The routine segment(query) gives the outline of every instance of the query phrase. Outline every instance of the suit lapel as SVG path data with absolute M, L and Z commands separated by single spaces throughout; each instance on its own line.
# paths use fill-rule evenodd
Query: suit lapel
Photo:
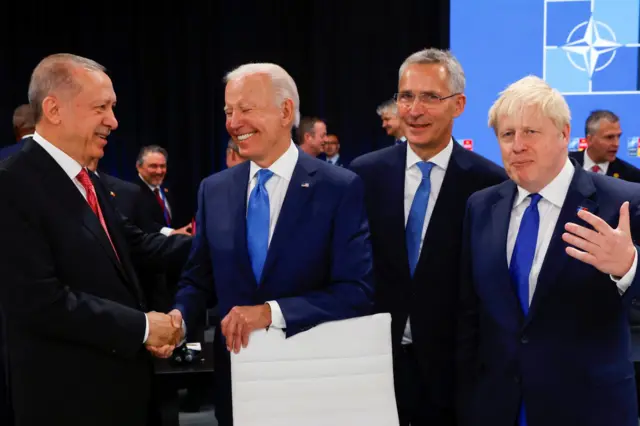
M 496 287 L 488 290 L 489 294 L 503 295 L 505 297 L 499 296 L 494 299 L 497 302 L 505 301 L 506 305 L 501 311 L 509 313 L 508 317 L 513 318 L 523 319 L 523 313 L 513 284 L 510 277 L 507 259 L 507 249 L 506 244 L 508 237 L 508 232 L 514 200 L 517 194 L 517 187 L 513 181 L 510 180 L 501 185 L 499 192 L 499 200 L 492 206 L 491 213 L 490 231 L 485 234 L 492 236 L 494 243 L 487 242 L 489 257 L 488 268 L 493 271 L 493 275 L 495 279 L 488 281 L 488 285 Z
M 269 247 L 262 275 L 262 282 L 273 267 L 277 260 L 278 254 L 285 251 L 286 244 L 292 232 L 296 227 L 296 223 L 301 213 L 315 191 L 315 175 L 317 168 L 313 159 L 307 157 L 304 153 L 300 152 L 298 161 L 296 165 L 290 182 L 286 194 Z
M 239 265 L 241 273 L 245 275 L 245 279 L 241 282 L 248 282 L 255 288 L 258 286 L 254 275 L 252 269 L 248 251 L 246 232 L 246 221 L 247 195 L 249 180 L 250 162 L 247 161 L 236 166 L 235 173 L 231 178 L 231 183 L 228 187 L 227 197 L 230 214 L 229 220 L 234 230 L 234 246 L 236 249 L 237 261 Z
M 107 236 L 103 229 L 98 217 L 94 214 L 86 200 L 82 196 L 74 183 L 64 171 L 47 152 L 34 141 L 30 140 L 25 143 L 25 151 L 32 151 L 34 156 L 29 158 L 36 169 L 40 170 L 41 174 L 41 182 L 47 188 L 47 192 L 55 195 L 55 197 L 69 214 L 81 223 L 97 241 L 107 256 L 121 274 L 125 281 L 129 278 L 122 268 L 115 254 Z
M 581 167 L 577 166 L 554 230 L 537 282 L 526 323 L 530 322 L 550 288 L 556 283 L 561 272 L 569 258 L 565 251 L 567 245 L 562 238 L 562 234 L 565 232 L 564 227 L 567 222 L 572 222 L 582 226 L 590 226 L 576 216 L 578 209 L 584 208 L 594 214 L 598 214 L 598 205 L 595 199 L 595 187 L 588 173 L 583 171 Z

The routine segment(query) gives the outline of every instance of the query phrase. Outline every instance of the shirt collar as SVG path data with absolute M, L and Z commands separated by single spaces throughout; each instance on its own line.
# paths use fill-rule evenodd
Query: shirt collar
M 599 163 L 595 163 L 588 154 L 588 149 L 586 149 L 584 155 L 584 163 L 585 169 L 591 170 L 594 165 L 599 165 L 600 169 L 606 171 L 609 163 L 607 161 Z
M 33 140 L 37 143 L 52 157 L 71 179 L 75 179 L 81 171 L 83 167 L 75 160 L 63 151 L 54 145 L 36 132 L 33 135 Z
M 542 197 L 557 207 L 561 209 L 565 199 L 575 171 L 575 169 L 570 160 L 567 158 L 566 162 L 559 174 L 546 186 L 539 192 Z M 526 199 L 531 193 L 518 185 L 518 195 L 514 207 L 516 207 Z
M 286 152 L 271 165 L 268 169 L 272 171 L 276 175 L 288 181 L 290 181 L 299 157 L 299 152 L 292 140 L 291 139 L 290 145 Z M 250 169 L 249 180 L 252 180 L 261 168 L 261 167 L 251 160 L 250 165 Z
M 434 164 L 440 168 L 446 171 L 453 149 L 453 139 L 451 139 L 445 148 L 436 155 L 430 159 L 428 161 Z M 412 149 L 410 144 L 407 144 L 406 171 L 420 162 L 423 161 Z
M 340 154 L 338 153 L 331 157 L 327 157 L 327 160 L 332 163 L 335 164 L 336 164 L 340 156 Z

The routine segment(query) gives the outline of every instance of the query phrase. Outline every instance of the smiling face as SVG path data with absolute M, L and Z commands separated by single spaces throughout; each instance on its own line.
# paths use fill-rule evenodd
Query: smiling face
M 119 126 L 114 114 L 116 96 L 110 78 L 103 72 L 89 70 L 78 66 L 72 71 L 74 80 L 79 86 L 78 90 L 62 90 L 57 93 L 52 93 L 43 100 L 43 113 L 47 122 L 52 123 L 55 130 L 55 140 L 61 149 L 83 166 L 87 165 L 94 159 L 99 159 L 103 157 L 108 135 Z
M 516 184 L 532 193 L 536 193 L 546 186 L 559 174 L 567 160 L 567 151 L 570 132 L 570 127 L 567 123 L 560 131 L 552 120 L 542 114 L 538 106 L 529 106 L 521 109 L 519 113 L 509 116 L 504 115 L 499 117 L 496 130 L 503 161 L 507 174 Z
M 291 125 L 293 118 L 293 102 L 289 99 L 285 99 L 281 105 L 277 105 L 275 89 L 269 76 L 261 73 L 247 75 L 228 82 L 225 91 L 225 103 L 226 125 L 227 131 L 239 148 L 240 155 L 259 164 L 274 161 L 289 147 L 291 135 Z
M 451 139 L 453 120 L 463 112 L 466 100 L 462 93 L 433 104 L 425 104 L 420 100 L 423 96 L 434 95 L 442 98 L 452 95 L 449 85 L 449 78 L 445 65 L 435 63 L 433 64 L 412 64 L 406 67 L 400 79 L 398 92 L 413 96 L 415 102 L 406 104 L 398 101 L 398 110 L 402 132 L 410 144 L 421 148 L 432 149 L 446 146 Z

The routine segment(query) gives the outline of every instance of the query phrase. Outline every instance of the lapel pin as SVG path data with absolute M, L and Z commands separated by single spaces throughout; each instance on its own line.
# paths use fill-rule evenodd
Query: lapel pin
M 613 177 L 615 178 L 619 178 L 620 177 L 619 173 L 613 173 Z
M 581 211 L 587 211 L 587 212 L 589 211 L 588 208 L 587 208 L 583 206 L 579 206 L 577 210 L 578 212 Z
M 117 195 L 112 191 L 111 190 L 110 194 L 113 198 L 114 197 Z
M 167 188 L 163 188 L 165 193 L 168 193 L 169 192 Z
M 306 183 L 303 183 L 302 182 L 301 187 L 305 188 L 309 188 L 309 183 L 305 182 Z

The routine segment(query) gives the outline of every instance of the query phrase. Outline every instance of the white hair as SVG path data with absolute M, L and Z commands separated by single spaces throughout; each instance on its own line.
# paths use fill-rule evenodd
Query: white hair
M 297 87 L 293 78 L 281 66 L 271 63 L 248 63 L 240 66 L 228 73 L 224 78 L 225 83 L 253 74 L 266 74 L 270 78 L 276 93 L 276 103 L 279 108 L 285 99 L 290 99 L 293 103 L 295 115 L 294 116 L 293 126 L 298 128 L 300 121 L 300 102 Z
M 489 111 L 488 118 L 488 125 L 496 131 L 498 126 L 498 121 L 501 116 L 515 116 L 522 113 L 525 108 L 533 106 L 538 108 L 543 116 L 552 120 L 557 129 L 561 131 L 566 125 L 570 124 L 571 116 L 570 110 L 566 101 L 562 95 L 537 76 L 529 75 L 508 86 L 505 90 L 501 92 L 499 97 L 492 106 Z
M 443 64 L 447 71 L 449 82 L 449 89 L 454 93 L 463 93 L 465 89 L 465 75 L 461 65 L 457 59 L 448 51 L 432 48 L 428 48 L 412 54 L 405 59 L 399 70 L 399 79 L 402 78 L 403 73 L 409 65 L 418 64 Z
M 395 101 L 396 100 L 391 99 L 386 101 L 377 107 L 376 112 L 378 115 L 382 117 L 382 115 L 388 112 L 389 113 L 395 116 L 396 116 L 398 111 L 397 109 L 397 105 Z

